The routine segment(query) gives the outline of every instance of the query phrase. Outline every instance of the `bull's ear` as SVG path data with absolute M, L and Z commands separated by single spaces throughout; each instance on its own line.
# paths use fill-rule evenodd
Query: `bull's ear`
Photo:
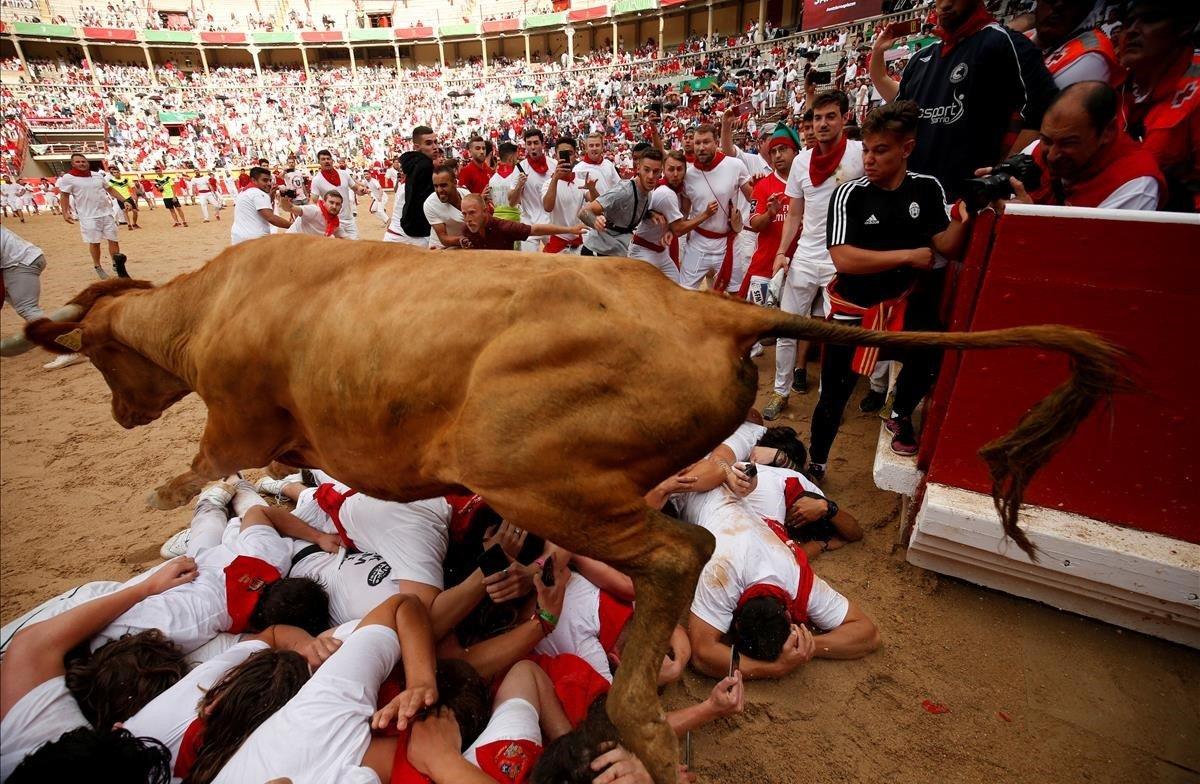
M 41 318 L 28 323 L 25 328 L 25 334 L 28 340 L 52 353 L 61 354 L 77 353 L 82 350 L 83 342 L 83 326 L 81 322 L 56 322 L 46 318 Z

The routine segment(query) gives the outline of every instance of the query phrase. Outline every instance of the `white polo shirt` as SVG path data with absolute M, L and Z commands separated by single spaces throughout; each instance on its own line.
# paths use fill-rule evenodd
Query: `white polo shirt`
M 71 174 L 65 174 L 58 179 L 57 186 L 62 193 L 66 193 L 74 198 L 75 211 L 78 218 L 83 220 L 108 217 L 111 213 L 113 200 L 105 189 L 107 178 L 102 172 L 91 172 L 90 177 L 82 177 Z
M 800 238 L 793 260 L 807 263 L 833 265 L 827 246 L 826 227 L 830 198 L 838 185 L 864 176 L 862 142 L 848 139 L 841 162 L 833 175 L 826 179 L 819 187 L 813 185 L 810 175 L 811 159 L 815 149 L 805 149 L 794 159 L 784 194 L 790 198 L 800 198 L 803 202 L 803 220 Z
M 590 179 L 595 181 L 598 195 L 617 187 L 622 180 L 613 161 L 603 157 L 599 163 L 593 163 L 584 158 L 579 160 L 573 170 L 576 174 L 578 180 L 583 181 Z
M 231 244 L 235 245 L 248 240 L 270 235 L 272 225 L 259 213 L 260 209 L 273 209 L 271 196 L 257 187 L 252 186 L 238 193 L 235 200 L 234 219 L 231 229 Z

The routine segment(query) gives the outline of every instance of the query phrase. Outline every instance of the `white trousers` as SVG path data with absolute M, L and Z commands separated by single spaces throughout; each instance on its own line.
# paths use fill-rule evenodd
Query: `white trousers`
M 827 313 L 825 288 L 836 272 L 832 265 L 793 259 L 790 264 L 781 295 L 780 309 L 787 313 L 809 316 L 823 317 Z M 789 338 L 777 338 L 775 351 L 776 367 L 774 392 L 785 396 L 789 394 L 797 361 L 797 340 Z

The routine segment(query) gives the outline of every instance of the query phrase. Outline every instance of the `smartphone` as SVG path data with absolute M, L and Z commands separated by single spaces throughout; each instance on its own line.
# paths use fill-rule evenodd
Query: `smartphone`
M 728 677 L 733 677 L 736 671 L 740 669 L 740 654 L 735 645 L 731 647 L 731 656 Z
M 758 471 L 757 466 L 754 462 L 749 462 L 742 470 L 747 476 L 752 478 L 756 476 Z
M 692 733 L 688 730 L 685 734 L 683 746 L 683 765 L 687 767 L 690 772 L 693 760 L 693 756 Z
M 566 150 L 561 150 L 558 154 L 559 161 L 566 164 L 570 158 L 570 152 Z
M 494 544 L 477 559 L 477 565 L 486 577 L 507 569 L 509 565 L 509 560 L 502 547 L 498 544 Z
M 922 24 L 921 19 L 914 19 L 902 22 L 895 22 L 888 25 L 885 35 L 895 38 L 899 38 L 914 35 L 920 32 Z
M 751 102 L 747 101 L 743 101 L 736 106 L 735 111 L 739 117 L 750 113 L 752 106 Z
M 826 85 L 831 84 L 833 75 L 831 71 L 815 70 L 811 72 L 810 81 L 816 85 Z
M 555 586 L 554 560 L 554 556 L 548 556 L 544 561 L 541 572 L 541 579 L 543 584 L 548 587 Z

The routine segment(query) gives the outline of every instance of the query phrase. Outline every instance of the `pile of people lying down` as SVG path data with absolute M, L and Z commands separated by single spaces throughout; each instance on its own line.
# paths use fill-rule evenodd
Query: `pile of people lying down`
M 563 550 L 501 519 L 477 496 L 450 496 L 402 504 L 369 497 L 314 469 L 278 479 L 264 478 L 256 486 L 236 475 L 209 486 L 199 495 L 191 525 L 163 544 L 164 564 L 125 582 L 91 582 L 54 597 L 6 625 L 0 633 L 3 679 L 0 707 L 0 779 L 13 783 L 84 780 L 103 770 L 110 782 L 296 782 L 648 782 L 646 770 L 620 743 L 603 709 L 636 600 L 631 579 L 601 563 Z M 746 422 L 711 454 L 646 494 L 648 503 L 716 535 L 716 549 L 700 578 L 686 626 L 676 627 L 659 673 L 662 686 L 679 679 L 686 664 L 718 681 L 705 701 L 668 713 L 669 724 L 679 735 L 743 709 L 743 679 L 782 678 L 814 657 L 856 658 L 880 646 L 879 630 L 855 603 L 812 572 L 809 561 L 862 537 L 857 521 L 797 470 L 807 457 L 793 429 Z

